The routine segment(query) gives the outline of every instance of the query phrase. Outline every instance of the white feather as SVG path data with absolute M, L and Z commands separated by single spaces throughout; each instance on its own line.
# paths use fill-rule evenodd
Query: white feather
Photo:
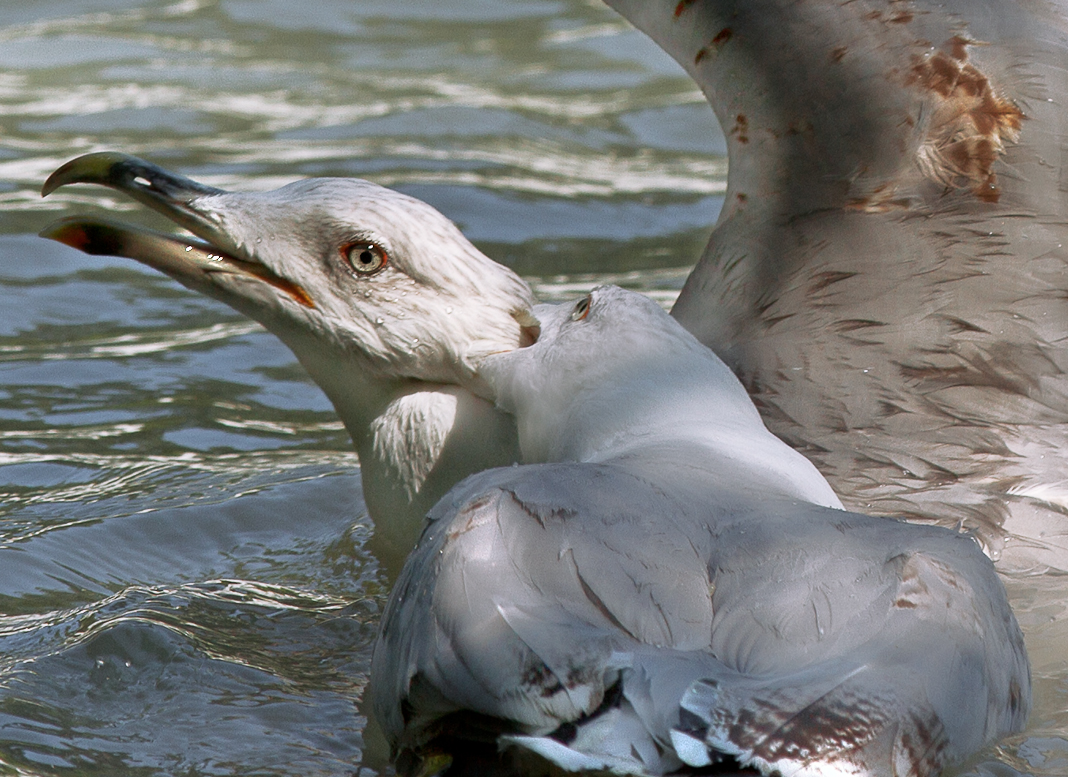
M 564 769 L 657 775 L 730 757 L 764 772 L 803 777 L 929 775 L 1023 725 L 1030 705 L 1030 672 L 1020 632 L 993 567 L 972 540 L 958 533 L 842 511 L 814 467 L 770 434 L 730 371 L 651 301 L 620 289 L 602 287 L 580 306 L 538 307 L 543 336 L 531 347 L 487 358 L 483 371 L 503 406 L 516 414 L 524 460 L 542 462 L 484 472 L 461 483 L 438 504 L 387 605 L 373 659 L 371 693 L 377 714 L 395 751 L 422 751 L 450 715 L 472 713 L 501 720 L 501 745 L 532 752 Z

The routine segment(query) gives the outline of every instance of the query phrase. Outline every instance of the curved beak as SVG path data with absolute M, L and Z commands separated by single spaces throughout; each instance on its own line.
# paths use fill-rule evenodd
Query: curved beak
M 77 183 L 98 184 L 124 193 L 162 214 L 197 236 L 199 240 L 161 233 L 104 219 L 86 218 L 66 218 L 48 225 L 39 235 L 71 246 L 91 255 L 111 255 L 134 259 L 163 272 L 195 290 L 215 296 L 222 292 L 211 281 L 218 273 L 254 278 L 269 284 L 304 306 L 314 308 L 314 303 L 308 293 L 296 283 L 281 277 L 253 258 L 239 258 L 233 242 L 211 215 L 197 209 L 195 203 L 200 198 L 226 192 L 172 173 L 135 157 L 115 152 L 100 152 L 86 155 L 67 162 L 48 177 L 42 189 L 42 197 L 62 186 Z

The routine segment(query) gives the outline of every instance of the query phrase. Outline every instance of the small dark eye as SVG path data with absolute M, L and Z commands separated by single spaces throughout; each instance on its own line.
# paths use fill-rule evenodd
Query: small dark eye
M 379 246 L 373 243 L 361 242 L 344 245 L 341 249 L 341 254 L 358 275 L 371 275 L 379 271 L 386 266 L 388 259 L 386 252 Z
M 585 319 L 589 312 L 592 296 L 593 295 L 587 295 L 576 304 L 570 315 L 571 320 L 578 321 Z

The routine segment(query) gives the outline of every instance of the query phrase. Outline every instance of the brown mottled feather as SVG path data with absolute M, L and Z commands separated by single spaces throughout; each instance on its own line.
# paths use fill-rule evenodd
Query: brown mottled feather
M 724 208 L 712 238 L 672 314 L 731 364 L 749 387 L 771 428 L 814 459 L 850 508 L 974 529 L 1005 570 L 1068 570 L 1068 432 L 1068 154 L 1068 124 L 1060 97 L 1068 93 L 1068 16 L 1063 5 L 1024 0 L 1007 9 L 993 0 L 857 0 L 847 3 L 714 0 L 677 7 L 672 1 L 607 0 L 610 4 L 661 44 L 701 85 L 727 134 L 731 166 Z M 732 34 L 720 46 L 709 45 L 728 24 Z

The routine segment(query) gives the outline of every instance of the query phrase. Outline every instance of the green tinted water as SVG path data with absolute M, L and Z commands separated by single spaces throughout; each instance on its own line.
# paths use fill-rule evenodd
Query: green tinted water
M 530 278 L 544 300 L 571 298 L 606 280 L 640 289 L 670 305 L 718 214 L 726 175 L 723 138 L 700 94 L 665 55 L 606 8 L 585 0 L 372 0 L 293 3 L 276 0 L 189 0 L 139 3 L 117 0 L 32 0 L 0 6 L 0 584 L 0 774 L 365 774 L 384 770 L 359 708 L 379 611 L 389 586 L 364 544 L 372 530 L 359 495 L 358 463 L 329 404 L 281 344 L 239 315 L 129 261 L 88 257 L 33 235 L 58 214 L 115 212 L 131 222 L 170 226 L 111 192 L 71 186 L 42 201 L 39 185 L 58 164 L 90 150 L 121 149 L 225 189 L 267 189 L 307 175 L 361 176 L 425 199 L 453 218 L 484 251 Z M 1064 592 L 1041 581 L 1012 581 L 1041 679 L 1034 729 L 1018 743 L 983 757 L 982 774 L 1068 773 L 1068 635 L 1042 612 Z

